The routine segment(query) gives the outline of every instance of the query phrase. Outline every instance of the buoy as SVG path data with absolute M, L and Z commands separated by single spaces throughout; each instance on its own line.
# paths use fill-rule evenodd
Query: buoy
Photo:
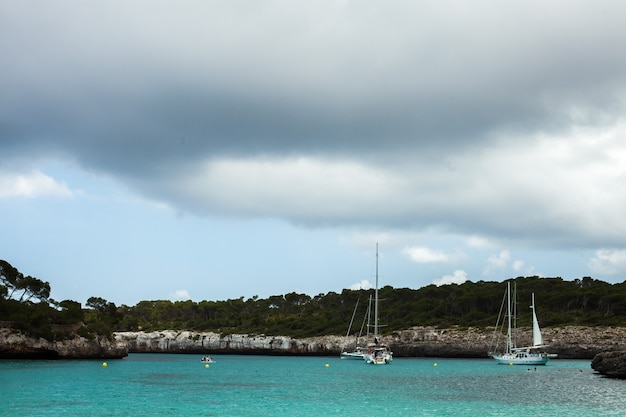
M 510 361 L 509 366 L 512 366 L 514 364 L 511 362 Z
M 436 363 L 435 362 L 433 366 L 436 367 L 439 365 Z
M 325 365 L 326 368 L 329 368 L 330 365 L 327 363 Z
M 107 367 L 108 366 L 106 362 L 102 363 L 102 365 L 103 367 Z
M 205 368 L 209 369 L 207 368 L 209 368 L 209 364 L 205 364 Z

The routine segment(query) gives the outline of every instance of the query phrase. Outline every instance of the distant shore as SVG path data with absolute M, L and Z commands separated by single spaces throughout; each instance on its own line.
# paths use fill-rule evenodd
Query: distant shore
M 286 336 L 276 336 L 237 334 L 222 334 L 211 332 L 200 332 L 165 330 L 150 332 L 123 332 L 115 333 L 115 340 L 126 345 L 131 353 L 208 353 L 331 356 L 339 355 L 344 347 L 349 347 L 349 343 L 344 336 L 325 336 L 297 339 Z M 382 338 L 383 342 L 389 344 L 396 357 L 437 357 L 460 358 L 486 358 L 493 338 L 493 328 L 456 328 L 414 327 L 409 329 L 395 332 Z M 565 359 L 591 359 L 600 352 L 617 350 L 626 346 L 626 328 L 614 327 L 598 327 L 569 326 L 554 328 L 546 328 L 542 330 L 547 351 Z M 518 329 L 518 346 L 530 343 L 531 329 Z
M 200 332 L 169 330 L 146 332 L 116 332 L 112 341 L 105 338 L 90 340 L 79 337 L 61 341 L 50 341 L 39 338 L 30 338 L 13 329 L 0 327 L 0 358 L 35 358 L 59 359 L 122 358 L 132 353 L 244 354 L 310 356 L 338 356 L 343 348 L 349 348 L 354 339 L 348 340 L 343 336 L 332 335 L 298 339 L 287 336 L 276 336 L 249 334 L 223 334 L 212 332 Z M 382 341 L 390 346 L 396 357 L 486 358 L 493 339 L 493 328 L 459 328 L 414 327 L 382 337 Z M 626 328 L 616 327 L 598 327 L 568 326 L 542 329 L 547 352 L 564 359 L 593 359 L 596 354 L 609 351 L 618 351 L 626 348 Z M 530 343 L 531 329 L 518 329 L 518 346 Z

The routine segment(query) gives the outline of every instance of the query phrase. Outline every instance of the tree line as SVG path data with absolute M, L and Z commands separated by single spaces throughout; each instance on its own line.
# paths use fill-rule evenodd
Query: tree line
M 22 273 L 5 260 L 0 260 L 0 324 L 21 330 L 32 336 L 55 340 L 59 340 L 71 337 L 76 333 L 91 339 L 97 335 L 111 336 L 117 316 L 117 308 L 114 304 L 97 297 L 91 297 L 87 302 L 87 308 L 83 308 L 81 303 L 71 300 L 58 301 L 50 298 L 51 290 L 50 283 Z
M 345 334 L 351 319 L 355 316 L 353 330 L 358 330 L 367 319 L 366 313 L 373 290 L 346 290 L 311 296 L 294 292 L 262 298 L 258 297 L 231 299 L 223 301 L 174 301 L 164 300 L 142 301 L 134 306 L 120 306 L 99 297 L 89 297 L 85 307 L 72 300 L 58 302 L 50 298 L 50 284 L 31 277 L 25 277 L 5 261 L 0 261 L 0 320 L 12 322 L 25 331 L 61 337 L 55 329 L 74 324 L 86 335 L 109 334 L 114 331 L 161 330 L 167 329 L 180 330 L 211 331 L 226 334 L 233 333 L 279 335 L 302 337 Z M 388 333 L 416 326 L 460 327 L 480 327 L 493 326 L 502 310 L 505 283 L 486 281 L 469 282 L 440 286 L 431 285 L 417 289 L 385 287 L 379 289 L 381 332 Z M 612 284 L 589 277 L 567 281 L 559 277 L 548 278 L 534 276 L 511 278 L 517 289 L 518 326 L 531 324 L 530 310 L 531 294 L 535 294 L 536 310 L 542 327 L 573 325 L 600 326 L 626 326 L 626 282 Z

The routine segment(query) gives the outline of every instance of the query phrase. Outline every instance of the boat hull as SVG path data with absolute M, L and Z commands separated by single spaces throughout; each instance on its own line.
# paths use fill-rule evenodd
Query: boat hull
M 508 365 L 546 365 L 549 359 L 548 354 L 516 354 L 514 353 L 512 354 L 492 355 L 493 359 L 499 364 Z
M 384 365 L 389 364 L 393 361 L 393 356 L 392 352 L 385 347 L 376 347 L 378 348 L 371 349 L 364 357 L 365 362 L 368 364 L 379 365 Z
M 364 360 L 366 354 L 362 352 L 343 352 L 339 355 L 341 359 L 360 360 Z
M 380 365 L 385 365 L 390 364 L 391 360 L 392 362 L 392 358 L 391 356 L 385 357 L 374 357 L 370 355 L 366 355 L 365 357 L 365 361 L 367 364 Z

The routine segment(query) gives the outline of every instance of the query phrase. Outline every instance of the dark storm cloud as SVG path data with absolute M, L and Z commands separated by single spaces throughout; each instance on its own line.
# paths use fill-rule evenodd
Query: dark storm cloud
M 576 2 L 555 14 L 555 5 L 519 5 L 507 10 L 492 3 L 478 2 L 475 6 L 401 3 L 386 6 L 375 3 L 324 3 L 301 12 L 282 2 L 271 2 L 247 11 L 246 2 L 231 7 L 218 3 L 196 3 L 174 8 L 166 3 L 125 2 L 76 7 L 80 3 L 62 2 L 54 6 L 27 2 L 2 7 L 2 51 L 8 64 L 2 71 L 2 142 L 48 151 L 55 147 L 106 170 L 206 155 L 270 153 L 371 153 L 382 148 L 392 153 L 413 149 L 459 149 L 475 146 L 500 129 L 531 132 L 568 128 L 575 108 L 596 123 L 622 109 L 626 66 L 622 52 L 626 36 L 619 17 L 624 6 L 611 2 Z
M 421 228 L 435 225 L 461 231 L 483 230 L 491 234 L 524 236 L 556 229 L 562 240 L 573 240 L 571 229 L 597 240 L 608 230 L 594 227 L 593 214 L 572 215 L 567 211 L 578 202 L 569 195 L 559 195 L 559 209 L 550 208 L 550 197 L 570 187 L 574 174 L 594 178 L 603 147 L 585 148 L 577 137 L 574 151 L 562 151 L 579 162 L 575 168 L 561 161 L 560 140 L 584 128 L 599 137 L 620 127 L 626 104 L 626 4 L 610 1 L 527 2 L 505 5 L 497 1 L 459 2 L 292 2 L 185 2 L 180 4 L 150 1 L 88 3 L 69 1 L 47 3 L 20 1 L 0 5 L 0 50 L 5 64 L 0 68 L 0 151 L 11 160 L 34 160 L 39 157 L 68 158 L 88 170 L 100 171 L 126 181 L 143 193 L 195 211 L 240 212 L 249 215 L 280 216 L 296 223 L 380 223 Z M 594 192 L 615 184 L 613 171 L 581 188 L 582 197 L 615 206 L 608 194 Z M 555 178 L 554 186 L 529 168 L 541 157 L 543 175 Z M 363 215 L 362 206 L 377 206 L 379 197 L 395 203 Z M 522 212 L 525 222 L 512 223 L 501 219 L 518 218 Z M 272 179 L 257 185 L 254 176 Z M 301 164 L 285 159 L 307 157 Z M 305 201 L 309 204 L 286 204 L 291 200 Z M 300 181 L 284 182 L 290 176 Z

